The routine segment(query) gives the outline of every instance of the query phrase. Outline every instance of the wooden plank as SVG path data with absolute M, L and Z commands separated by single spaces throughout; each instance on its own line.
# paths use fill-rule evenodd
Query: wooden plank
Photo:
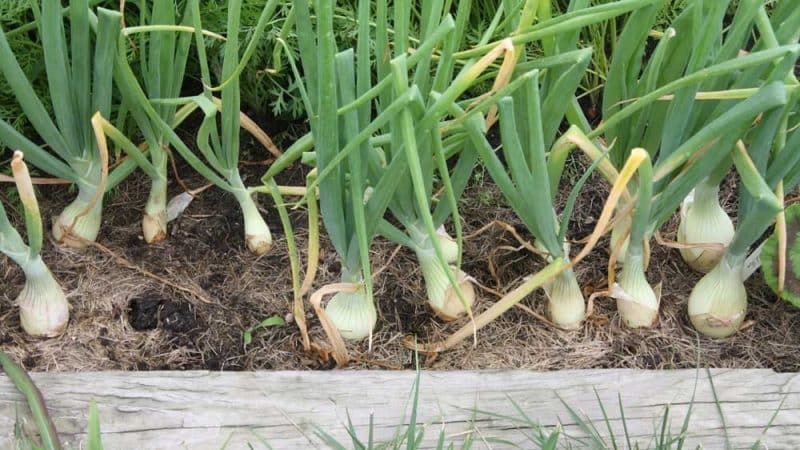
M 345 428 L 348 413 L 365 440 L 370 413 L 374 412 L 377 440 L 389 439 L 407 416 L 406 406 L 415 376 L 414 372 L 364 371 L 296 372 L 186 372 L 37 373 L 32 375 L 42 391 L 58 429 L 69 448 L 83 448 L 89 400 L 94 399 L 99 405 L 104 444 L 107 449 L 219 449 L 226 441 L 229 449 L 266 447 L 260 439 L 277 449 L 325 448 L 314 432 L 315 424 L 345 443 L 349 442 Z M 705 371 L 582 370 L 550 372 L 506 371 L 423 372 L 418 423 L 427 427 L 425 448 L 432 448 L 443 425 L 450 439 L 459 442 L 470 432 L 479 440 L 475 448 L 489 448 L 481 439 L 498 438 L 525 448 L 534 448 L 518 422 L 490 415 L 483 411 L 520 417 L 511 404 L 512 398 L 530 418 L 552 427 L 560 421 L 569 434 L 582 436 L 560 399 L 594 420 L 603 420 L 595 390 L 605 406 L 618 441 L 623 435 L 617 396 L 621 395 L 629 433 L 646 448 L 669 403 L 672 432 L 678 433 L 691 398 L 695 394 L 688 449 L 702 443 L 706 449 L 725 449 L 725 440 L 719 413 Z M 778 373 L 768 370 L 715 370 L 711 371 L 723 412 L 732 448 L 750 448 L 783 400 L 783 407 L 763 441 L 771 449 L 800 449 L 800 379 L 797 374 Z M 13 448 L 13 427 L 17 410 L 27 415 L 23 400 L 7 379 L 0 375 L 0 448 Z M 609 434 L 604 424 L 596 423 L 602 435 Z M 507 448 L 511 444 L 493 443 L 490 448 Z

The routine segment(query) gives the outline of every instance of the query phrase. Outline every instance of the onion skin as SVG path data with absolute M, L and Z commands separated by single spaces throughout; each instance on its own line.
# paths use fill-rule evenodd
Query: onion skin
M 156 215 L 146 214 L 143 216 L 142 225 L 143 234 L 144 238 L 147 243 L 156 243 L 165 240 L 167 236 L 167 228 L 166 212 L 164 211 Z
M 151 184 L 151 189 L 142 222 L 143 237 L 147 243 L 153 243 L 165 240 L 167 236 L 167 198 L 166 183 L 162 180 L 153 180 Z
M 377 313 L 374 305 L 371 299 L 367 298 L 366 291 L 363 287 L 355 292 L 340 292 L 334 295 L 328 303 L 325 310 L 331 320 L 336 327 L 343 338 L 350 340 L 359 340 L 368 337 L 372 331 L 377 321 Z
M 688 312 L 691 321 L 696 330 L 705 335 L 714 338 L 724 338 L 735 334 L 745 319 L 747 308 L 747 293 L 742 279 L 741 268 L 737 266 L 732 267 L 724 258 L 720 263 L 697 283 L 690 294 L 688 305 Z
M 75 220 L 75 217 L 85 211 L 91 200 L 84 200 L 81 195 L 71 203 L 63 210 L 61 214 L 54 219 L 52 231 L 53 236 L 56 241 L 72 248 L 81 249 L 88 247 L 90 243 L 95 241 L 99 233 L 102 217 L 102 198 L 98 198 L 95 204 L 86 213 Z M 71 232 L 67 236 L 67 231 Z
M 444 321 L 453 321 L 468 314 L 460 298 L 447 279 L 445 278 L 446 285 L 441 304 L 435 304 L 429 300 L 430 307 L 436 315 Z M 467 274 L 459 270 L 457 278 L 461 292 L 470 308 L 472 308 L 476 296 L 474 287 Z M 455 267 L 450 265 L 450 270 L 455 271 Z
M 720 205 L 718 199 L 718 187 L 701 189 L 693 201 L 686 201 L 685 214 L 681 214 L 681 218 L 677 234 L 677 241 L 682 244 L 704 244 L 717 243 L 727 246 L 733 238 L 735 232 L 733 224 L 730 218 Z M 694 270 L 703 273 L 708 273 L 718 264 L 724 253 L 724 248 L 717 249 L 696 247 L 698 248 L 683 248 L 679 249 L 681 255 L 685 262 Z

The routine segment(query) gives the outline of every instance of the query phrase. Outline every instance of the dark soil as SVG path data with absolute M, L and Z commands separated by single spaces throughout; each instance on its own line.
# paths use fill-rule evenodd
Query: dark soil
M 291 317 L 292 287 L 286 242 L 276 210 L 267 195 L 258 199 L 274 235 L 274 249 L 259 259 L 244 250 L 241 214 L 236 203 L 227 193 L 211 188 L 197 197 L 179 219 L 170 224 L 168 240 L 148 246 L 141 237 L 140 220 L 149 185 L 143 175 L 137 173 L 107 197 L 100 245 L 79 252 L 47 243 L 43 256 L 64 287 L 72 306 L 70 326 L 64 336 L 48 340 L 31 339 L 21 332 L 14 300 L 24 282 L 20 269 L 0 258 L 0 349 L 33 370 L 179 370 L 332 369 L 331 361 L 303 351 L 299 332 Z M 576 331 L 560 331 L 528 312 L 544 315 L 544 294 L 539 290 L 521 302 L 525 309 L 514 308 L 478 332 L 477 346 L 466 340 L 451 350 L 423 359 L 424 367 L 439 369 L 510 368 L 558 369 L 623 367 L 655 369 L 691 368 L 698 365 L 716 367 L 762 367 L 785 371 L 800 371 L 800 311 L 774 297 L 758 272 L 747 282 L 750 298 L 747 325 L 736 336 L 719 341 L 697 336 L 688 320 L 685 301 L 698 276 L 683 263 L 677 251 L 654 245 L 648 276 L 653 284 L 664 281 L 660 321 L 650 330 L 630 330 L 621 325 L 613 300 L 596 298 L 593 315 Z M 374 282 L 379 319 L 370 352 L 367 342 L 349 343 L 354 368 L 412 368 L 413 353 L 402 345 L 403 338 L 415 334 L 421 342 L 441 341 L 467 322 L 446 323 L 437 320 L 424 303 L 424 286 L 412 252 L 401 250 L 389 261 L 395 245 L 378 238 L 372 250 L 374 269 L 387 267 Z M 541 259 L 521 248 L 509 232 L 492 227 L 465 242 L 464 269 L 488 290 L 480 290 L 475 311 L 481 312 L 544 265 Z M 511 224 L 524 239 L 531 239 L 485 173 L 478 170 L 460 203 L 466 236 L 496 219 Z M 578 199 L 568 237 L 578 240 L 591 233 L 608 192 L 606 182 L 593 176 Z M 586 296 L 606 288 L 607 239 L 575 269 Z M 314 288 L 336 281 L 339 263 L 323 232 L 320 267 Z M 43 215 L 50 218 L 75 195 L 63 189 L 40 189 Z M 576 159 L 568 161 L 559 202 L 563 202 L 585 164 Z M 299 247 L 305 252 L 307 237 L 305 210 L 289 209 Z M 243 343 L 243 331 L 274 315 L 287 318 L 287 325 L 257 330 L 248 346 Z M 303 185 L 305 169 L 296 165 L 279 176 L 281 185 Z M 327 343 L 318 321 L 307 304 L 307 318 L 313 340 L 322 345 Z M 257 184 L 265 166 L 245 163 L 242 173 L 246 183 Z M 730 179 L 723 189 L 723 203 L 734 212 L 735 180 Z M 179 174 L 192 189 L 205 183 L 182 165 Z M 253 150 L 246 158 L 256 162 L 267 158 L 262 150 Z M 666 238 L 674 237 L 675 219 L 661 230 Z M 172 181 L 171 196 L 183 191 Z

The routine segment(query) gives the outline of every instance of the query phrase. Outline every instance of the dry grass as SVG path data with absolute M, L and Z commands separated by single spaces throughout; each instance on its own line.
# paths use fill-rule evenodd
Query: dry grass
M 292 297 L 287 247 L 276 213 L 267 199 L 261 200 L 276 239 L 272 252 L 258 259 L 243 251 L 241 216 L 234 201 L 219 191 L 209 190 L 192 203 L 177 223 L 170 224 L 170 237 L 166 242 L 149 246 L 140 239 L 140 208 L 146 198 L 147 182 L 142 176 L 134 176 L 110 199 L 99 242 L 139 270 L 96 248 L 78 253 L 48 244 L 44 256 L 69 294 L 73 314 L 66 335 L 52 340 L 33 340 L 21 333 L 13 301 L 23 280 L 19 269 L 0 259 L 0 348 L 30 369 L 52 371 L 190 369 L 230 370 L 331 368 L 333 363 L 302 352 L 299 333 L 293 325 L 259 331 L 246 349 L 242 342 L 242 331 L 270 315 L 287 315 Z M 648 277 L 653 282 L 664 281 L 660 322 L 652 329 L 632 330 L 622 327 L 611 299 L 598 298 L 593 313 L 580 330 L 569 332 L 556 329 L 515 308 L 479 332 L 477 347 L 466 341 L 450 351 L 425 359 L 425 367 L 439 369 L 528 368 L 542 370 L 621 367 L 659 369 L 695 367 L 699 353 L 702 365 L 716 367 L 765 367 L 783 371 L 800 371 L 800 311 L 776 299 L 756 273 L 747 284 L 750 295 L 749 326 L 732 338 L 716 341 L 698 337 L 688 321 L 685 299 L 698 277 L 681 260 L 677 251 L 654 246 Z M 465 323 L 441 324 L 425 306 L 422 279 L 411 252 L 402 250 L 374 284 L 380 317 L 371 352 L 365 342 L 351 344 L 355 368 L 410 368 L 413 355 L 401 345 L 402 338 L 415 333 L 424 342 L 443 339 Z M 524 250 L 499 249 L 518 246 L 510 234 L 494 228 L 468 241 L 465 246 L 465 270 L 489 288 L 505 292 L 542 266 L 540 259 Z M 523 237 L 530 238 L 503 204 L 499 191 L 479 175 L 461 202 L 467 235 L 495 219 L 514 224 Z M 595 178 L 580 198 L 571 227 L 570 238 L 581 238 L 590 232 L 605 195 L 605 183 Z M 578 266 L 576 273 L 587 294 L 605 288 L 606 241 L 602 247 Z M 339 265 L 329 244 L 324 241 L 316 286 L 335 281 Z M 394 245 L 378 240 L 372 252 L 375 268 L 385 266 Z M 44 190 L 44 214 L 51 215 L 70 195 Z M 300 246 L 306 247 L 305 212 L 296 209 L 290 212 Z M 539 291 L 523 302 L 538 313 L 544 313 L 544 295 Z M 324 340 L 322 329 L 309 310 L 308 317 L 313 339 Z M 497 298 L 483 291 L 475 307 L 481 312 Z M 297 184 L 303 175 L 295 169 L 283 182 Z M 574 164 L 565 177 L 565 190 L 580 163 Z M 674 234 L 675 222 L 665 226 L 665 235 Z M 142 274 L 142 269 L 158 276 L 161 280 Z M 254 181 L 260 169 L 256 168 L 249 174 Z

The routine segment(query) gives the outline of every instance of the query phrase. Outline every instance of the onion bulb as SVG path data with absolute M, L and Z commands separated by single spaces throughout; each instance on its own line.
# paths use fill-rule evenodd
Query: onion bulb
M 93 206 L 91 202 L 95 200 L 93 192 L 81 191 L 76 199 L 65 208 L 60 215 L 54 219 L 52 233 L 56 241 L 73 248 L 84 248 L 96 240 L 101 225 L 102 205 L 102 196 L 98 196 Z
M 35 258 L 22 265 L 26 280 L 23 289 L 17 298 L 17 303 L 20 308 L 20 317 L 22 326 L 25 332 L 34 337 L 54 337 L 63 333 L 66 328 L 69 318 L 69 306 L 65 295 L 59 284 L 38 254 Z
M 330 319 L 336 327 L 341 335 L 344 339 L 355 340 L 362 339 L 368 337 L 372 331 L 377 321 L 377 313 L 372 299 L 367 296 L 365 287 L 363 285 L 355 292 L 340 292 L 334 295 L 328 303 L 325 310 Z
M 441 320 L 451 321 L 463 316 L 467 313 L 467 309 L 450 282 L 444 267 L 440 263 L 432 244 L 427 234 L 415 230 L 413 235 L 418 245 L 415 251 L 424 279 L 429 306 Z M 456 268 L 453 264 L 457 262 L 458 256 L 458 244 L 441 226 L 437 231 L 436 236 L 448 265 L 447 270 L 454 274 L 461 292 L 467 305 L 471 308 L 475 299 L 475 291 L 470 277 L 464 272 Z
M 715 338 L 723 338 L 732 335 L 739 329 L 746 315 L 747 303 L 747 295 L 742 276 L 742 265 L 731 266 L 724 257 L 718 265 L 700 279 L 691 292 L 688 303 L 688 310 L 690 319 L 695 328 L 704 335 Z
M 611 296 L 617 300 L 617 308 L 622 320 L 628 327 L 635 328 L 648 327 L 652 326 L 658 315 L 660 299 L 647 280 L 644 271 L 642 254 L 629 254 L 623 267 L 619 283 L 612 287 Z
M 586 312 L 585 300 L 574 273 L 571 269 L 561 273 L 551 282 L 545 285 L 544 287 L 548 300 L 547 310 L 550 320 L 559 327 L 565 329 L 577 329 L 585 318 Z
M 735 230 L 730 218 L 720 205 L 718 199 L 718 187 L 704 187 L 694 195 L 690 194 L 683 202 L 681 210 L 681 218 L 677 234 L 677 241 L 682 244 L 702 244 L 717 243 L 727 246 L 733 238 Z M 683 259 L 695 270 L 703 273 L 707 273 L 718 264 L 724 252 L 724 248 L 715 249 L 696 247 L 698 248 L 680 248 L 680 253 Z
M 256 204 L 247 190 L 242 189 L 233 192 L 239 202 L 243 214 L 245 239 L 247 247 L 252 253 L 259 256 L 268 252 L 272 245 L 272 239 L 270 231 L 259 210 Z
M 436 315 L 443 320 L 452 321 L 466 314 L 467 310 L 450 282 L 447 274 L 436 256 L 433 248 L 417 250 L 416 254 L 423 274 L 429 304 Z M 475 292 L 471 281 L 465 272 L 458 270 L 455 266 L 449 265 L 447 269 L 455 275 L 467 305 L 471 307 L 475 299 Z

